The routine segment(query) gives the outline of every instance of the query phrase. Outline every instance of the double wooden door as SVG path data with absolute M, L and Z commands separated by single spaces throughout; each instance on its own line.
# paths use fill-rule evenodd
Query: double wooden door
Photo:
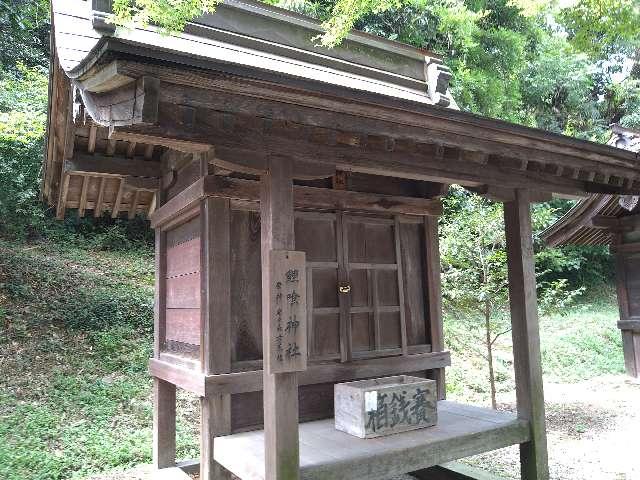
M 309 347 L 309 361 L 339 361 L 405 354 L 409 351 L 428 351 L 423 246 L 423 224 L 416 219 L 357 215 L 341 212 L 332 213 L 296 212 L 295 229 L 296 249 L 305 251 L 307 256 L 307 288 Z

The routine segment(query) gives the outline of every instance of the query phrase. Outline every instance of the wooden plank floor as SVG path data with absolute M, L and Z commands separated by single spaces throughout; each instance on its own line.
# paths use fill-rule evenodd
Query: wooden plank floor
M 513 414 L 441 400 L 438 404 L 438 426 L 372 439 L 361 439 L 336 430 L 332 419 L 309 422 L 300 425 L 300 458 L 301 480 L 381 480 L 400 474 L 425 468 L 472 455 L 528 441 L 530 437 L 530 430 L 527 422 L 519 420 Z M 253 431 L 215 438 L 214 459 L 243 480 L 264 480 L 264 431 Z

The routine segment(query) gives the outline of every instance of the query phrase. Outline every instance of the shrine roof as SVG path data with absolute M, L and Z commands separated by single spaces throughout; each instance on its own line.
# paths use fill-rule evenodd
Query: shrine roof
M 633 196 L 607 195 L 600 194 L 591 196 L 579 201 L 557 221 L 540 234 L 543 240 L 550 246 L 557 247 L 565 245 L 584 245 L 591 246 L 611 244 L 614 240 L 616 231 L 614 219 L 630 217 L 640 211 L 637 197 Z M 625 128 L 619 125 L 612 125 L 612 135 L 608 144 L 631 152 L 640 153 L 640 130 Z
M 222 71 L 233 71 L 232 66 L 243 66 L 290 76 L 431 104 L 456 107 L 448 90 L 450 73 L 438 56 L 428 51 L 359 31 L 352 31 L 339 46 L 330 49 L 318 45 L 317 37 L 323 32 L 319 21 L 291 11 L 250 0 L 226 0 L 217 6 L 215 13 L 204 15 L 187 24 L 183 33 L 168 33 L 152 26 L 118 27 L 108 23 L 106 10 L 110 8 L 110 0 L 53 0 L 52 9 L 56 48 L 60 64 L 70 78 L 79 78 L 109 51 L 134 54 L 151 58 Z
M 96 217 L 109 210 L 113 216 L 154 212 L 156 192 L 163 181 L 161 159 L 169 150 L 189 154 L 215 151 L 211 163 L 223 172 L 261 175 L 266 157 L 285 153 L 295 158 L 296 179 L 327 179 L 338 171 L 439 184 L 456 183 L 503 201 L 513 197 L 515 188 L 535 191 L 537 200 L 556 194 L 583 197 L 589 195 L 640 194 L 640 167 L 633 152 L 493 119 L 458 110 L 448 88 L 451 73 L 436 54 L 354 30 L 338 48 L 324 49 L 313 40 L 322 32 L 319 21 L 288 11 L 250 0 L 226 0 L 212 13 L 188 23 L 183 33 L 169 35 L 153 27 L 117 28 L 105 22 L 111 0 L 53 0 L 52 47 L 47 145 L 42 186 L 43 196 L 62 218 L 67 208 L 77 208 L 80 216 L 91 210 Z M 399 194 L 412 197 L 411 188 Z

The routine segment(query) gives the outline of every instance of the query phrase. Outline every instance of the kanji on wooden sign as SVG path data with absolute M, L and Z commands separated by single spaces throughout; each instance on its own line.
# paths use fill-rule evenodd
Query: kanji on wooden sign
M 280 250 L 271 250 L 270 255 L 270 273 L 268 286 L 270 293 L 270 318 L 266 334 L 269 341 L 266 369 L 270 373 L 277 373 L 307 370 L 307 324 L 305 252 Z

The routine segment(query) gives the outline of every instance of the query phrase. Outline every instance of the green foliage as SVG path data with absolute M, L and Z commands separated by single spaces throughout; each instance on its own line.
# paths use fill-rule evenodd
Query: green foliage
M 385 12 L 402 4 L 402 0 L 338 0 L 334 4 L 329 18 L 323 22 L 323 28 L 327 31 L 317 38 L 321 44 L 327 47 L 332 47 L 337 45 L 346 37 L 357 21 L 367 14 L 375 14 Z
M 543 369 L 546 377 L 552 381 L 565 382 L 577 381 L 605 374 L 619 374 L 624 372 L 624 363 L 621 336 L 616 324 L 618 316 L 617 305 L 609 289 L 604 289 L 607 294 L 603 299 L 601 293 L 591 305 L 577 305 L 567 314 L 541 319 L 541 334 Z
M 576 303 L 568 310 L 541 317 L 541 329 L 542 364 L 545 380 L 555 382 L 575 382 L 609 374 L 621 374 L 624 370 L 624 365 L 620 333 L 616 326 L 618 315 L 617 306 L 609 288 L 600 291 L 598 296 L 591 296 L 589 303 Z M 446 344 L 452 355 L 452 365 L 447 370 L 447 386 L 448 398 L 488 404 L 490 397 L 489 385 L 486 379 L 487 364 L 482 355 L 482 345 L 478 345 L 478 325 L 463 323 L 454 315 L 446 314 L 444 323 Z M 505 335 L 495 344 L 495 358 L 497 392 L 512 392 L 514 387 L 511 335 Z
M 556 36 L 546 36 L 538 46 L 538 55 L 522 73 L 522 83 L 523 101 L 530 111 L 538 128 L 579 137 L 585 137 L 604 132 L 608 127 L 599 112 L 597 93 L 595 89 L 594 67 L 584 55 L 576 54 L 564 38 Z
M 572 5 L 561 10 L 559 18 L 568 31 L 572 42 L 576 47 L 595 58 L 606 58 L 618 54 L 631 54 L 640 47 L 640 9 L 636 0 L 579 0 Z
M 19 65 L 26 65 L 30 67 L 46 67 L 49 62 L 49 33 L 50 25 L 48 0 L 0 0 L 0 69 L 6 71 L 15 71 Z
M 116 266 L 117 279 L 105 278 L 105 270 L 89 273 L 92 259 L 84 255 L 77 257 L 77 252 L 84 252 L 71 247 L 69 256 L 62 261 L 58 259 L 42 259 L 33 254 L 33 250 L 13 250 L 4 242 L 0 240 L 0 251 L 3 259 L 0 265 L 0 286 L 3 296 L 13 304 L 30 304 L 29 323 L 38 324 L 51 323 L 85 331 L 104 329 L 112 325 L 128 327 L 148 332 L 152 330 L 153 299 L 151 282 L 144 288 L 121 280 L 131 275 L 135 276 L 144 272 L 150 276 L 152 265 L 150 251 L 144 257 L 138 253 L 137 261 L 124 269 L 120 265 Z M 147 265 L 139 265 L 146 258 Z M 107 269 L 109 265 L 102 265 L 101 269 Z M 130 256 L 136 257 L 135 250 Z
M 41 69 L 19 66 L 16 72 L 0 72 L 0 185 L 0 231 L 23 231 L 34 223 L 42 220 L 42 210 L 39 205 L 39 178 L 41 166 L 43 141 L 45 130 L 47 95 L 47 77 Z
M 492 202 L 458 187 L 452 187 L 444 203 L 445 210 L 440 227 L 443 297 L 446 309 L 461 318 L 467 317 L 476 318 L 484 316 L 488 301 L 491 312 L 502 317 L 507 309 L 508 291 L 503 209 L 501 203 Z M 582 269 L 586 257 L 579 255 L 587 249 L 575 247 L 578 254 L 566 257 L 562 250 L 544 248 L 536 243 L 536 272 L 538 283 L 538 294 L 541 311 L 546 313 L 567 307 L 584 289 L 584 283 L 594 287 L 604 277 L 608 281 L 611 277 L 602 275 L 611 267 L 607 257 L 601 258 L 599 262 L 592 262 L 591 271 Z M 532 224 L 535 239 L 537 233 L 556 220 L 558 214 L 555 207 L 549 204 L 535 204 L 532 209 Z M 566 277 L 568 271 L 581 271 L 587 274 L 580 281 L 570 282 Z M 491 329 L 499 327 L 504 320 L 492 318 L 496 322 Z
M 507 299 L 507 277 L 503 214 L 501 204 L 492 202 L 454 187 L 451 194 L 445 200 L 446 211 L 440 231 L 441 241 L 442 287 L 445 306 L 460 315 L 484 318 L 486 306 L 493 311 L 504 309 Z
M 146 369 L 152 343 L 153 262 L 151 248 L 105 252 L 95 251 L 88 242 L 59 237 L 57 241 L 41 242 L 35 245 L 13 240 L 0 240 L 0 362 L 3 366 L 3 374 L 0 378 L 0 478 L 7 480 L 37 479 L 42 480 L 80 479 L 89 474 L 151 462 L 151 383 Z M 179 405 L 178 454 L 181 458 L 192 458 L 198 454 L 195 432 L 198 423 L 192 403 L 181 400 Z
M 183 30 L 187 22 L 200 15 L 214 11 L 220 0 L 113 0 L 114 20 L 116 24 L 127 26 L 133 23 L 145 25 L 152 24 L 160 25 L 168 32 L 177 32 Z

